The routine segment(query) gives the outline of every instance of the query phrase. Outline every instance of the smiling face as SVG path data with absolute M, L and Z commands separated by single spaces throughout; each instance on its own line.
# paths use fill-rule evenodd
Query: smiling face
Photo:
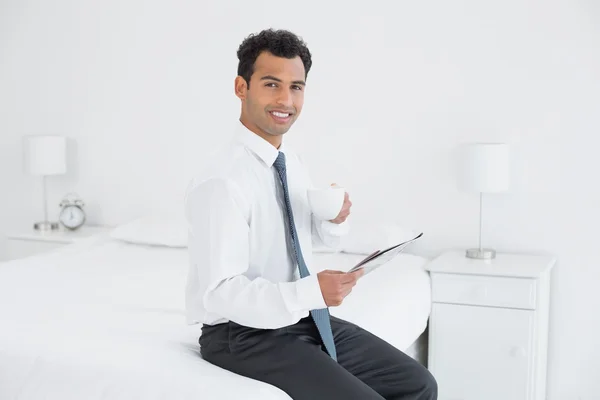
M 240 120 L 246 127 L 278 148 L 282 140 L 281 136 L 288 131 L 300 114 L 303 106 L 305 83 L 305 71 L 303 63 L 300 57 L 290 59 L 283 57 L 278 57 L 264 50 L 257 58 L 249 84 L 240 76 L 236 77 L 235 84 L 236 95 L 242 100 L 242 112 Z

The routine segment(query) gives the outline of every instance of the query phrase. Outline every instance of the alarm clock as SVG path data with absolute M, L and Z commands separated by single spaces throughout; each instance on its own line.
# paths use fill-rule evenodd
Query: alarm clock
M 83 209 L 84 203 L 78 195 L 74 193 L 69 193 L 64 197 L 59 205 L 62 208 L 59 215 L 59 221 L 64 227 L 70 230 L 75 230 L 81 227 L 87 218 Z

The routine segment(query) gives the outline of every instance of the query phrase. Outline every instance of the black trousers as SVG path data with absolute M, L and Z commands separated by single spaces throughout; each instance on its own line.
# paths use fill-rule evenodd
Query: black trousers
M 246 327 L 232 322 L 212 326 L 204 324 L 200 338 L 201 354 L 206 361 L 235 373 L 276 386 L 296 400 L 368 400 L 372 399 L 403 400 L 437 400 L 437 384 L 434 378 L 424 366 L 386 342 L 358 326 L 335 317 L 330 317 L 338 356 L 337 362 L 330 357 L 322 344 L 318 331 L 311 317 L 306 317 L 294 325 L 279 329 L 265 330 Z

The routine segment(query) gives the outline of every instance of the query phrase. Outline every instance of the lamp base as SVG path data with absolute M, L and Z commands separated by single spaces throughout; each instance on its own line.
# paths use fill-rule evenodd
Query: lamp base
M 466 256 L 467 258 L 487 260 L 496 258 L 496 251 L 492 249 L 486 248 L 472 248 L 466 250 Z
M 59 224 L 56 222 L 52 222 L 45 221 L 41 222 L 38 222 L 34 224 L 34 230 L 42 232 L 52 231 L 59 230 Z

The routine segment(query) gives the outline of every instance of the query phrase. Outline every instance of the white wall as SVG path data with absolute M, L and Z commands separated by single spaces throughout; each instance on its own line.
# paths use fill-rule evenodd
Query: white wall
M 479 1 L 369 2 L 369 6 L 349 6 L 347 1 L 305 3 L 229 1 L 23 1 L 0 2 L 0 134 L 0 234 L 42 218 L 40 182 L 22 174 L 20 139 L 25 134 L 52 133 L 70 136 L 72 151 L 69 175 L 50 179 L 50 201 L 54 214 L 61 196 L 72 189 L 83 195 L 91 223 L 116 224 L 146 212 L 171 206 L 179 208 L 186 182 L 213 148 L 228 137 L 228 127 L 235 123 L 239 105 L 233 94 L 237 47 L 246 34 L 271 26 L 291 29 L 306 38 L 314 57 L 314 69 L 309 73 L 304 114 L 287 139 L 305 152 L 317 184 L 335 181 L 350 189 L 355 217 L 389 218 L 426 231 L 422 251 L 432 255 L 445 248 L 476 245 L 478 197 L 456 191 L 452 166 L 453 152 L 459 142 L 477 140 L 508 141 L 516 151 L 513 192 L 487 198 L 485 214 L 485 236 L 498 250 L 552 252 L 560 258 L 554 276 L 550 347 L 549 400 L 595 399 L 599 391 L 600 351 L 596 343 L 600 335 L 599 292 L 600 273 L 594 252 L 600 220 L 598 183 L 593 171 L 600 170 L 596 138 L 600 130 L 600 56 L 599 7 L 591 2 L 514 0 L 499 2 Z

